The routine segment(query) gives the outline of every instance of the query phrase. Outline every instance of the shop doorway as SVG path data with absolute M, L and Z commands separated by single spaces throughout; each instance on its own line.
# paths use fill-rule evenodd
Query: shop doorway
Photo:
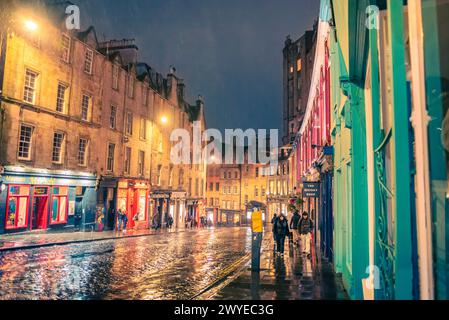
M 48 202 L 49 198 L 48 193 L 48 187 L 36 187 L 34 191 L 33 200 L 33 206 L 32 217 L 31 230 L 36 229 L 46 229 L 48 224 Z

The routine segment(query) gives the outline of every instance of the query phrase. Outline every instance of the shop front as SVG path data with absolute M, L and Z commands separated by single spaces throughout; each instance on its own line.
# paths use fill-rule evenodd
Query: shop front
M 1 185 L 0 190 L 0 233 L 10 233 L 37 230 L 43 230 L 73 228 L 87 229 L 94 228 L 95 222 L 96 196 L 95 198 L 96 177 L 88 173 L 80 173 L 69 171 L 57 171 L 43 170 L 20 167 L 5 167 L 0 178 Z
M 169 213 L 173 219 L 174 223 L 174 228 L 185 228 L 185 223 L 184 223 L 186 215 L 186 192 L 182 191 L 174 191 L 171 193 L 170 200 L 170 209 Z
M 219 215 L 219 219 L 218 224 L 222 226 L 240 226 L 242 222 L 242 212 L 238 210 L 220 210 Z
M 117 210 L 121 210 L 126 212 L 128 219 L 127 229 L 144 229 L 148 228 L 149 221 L 148 216 L 148 199 L 150 188 L 149 182 L 142 180 L 133 180 L 123 179 L 118 181 L 117 190 Z
M 168 190 L 154 190 L 150 195 L 150 213 L 151 211 L 150 224 L 152 228 L 158 228 L 165 227 L 167 222 L 170 211 L 173 211 L 170 200 L 172 191 Z

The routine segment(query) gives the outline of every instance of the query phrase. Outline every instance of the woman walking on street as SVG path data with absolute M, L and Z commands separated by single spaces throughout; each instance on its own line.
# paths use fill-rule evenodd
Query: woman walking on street
M 277 245 L 277 255 L 282 256 L 284 255 L 284 249 L 285 239 L 286 237 L 289 233 L 289 229 L 288 222 L 286 218 L 283 214 L 279 214 L 278 220 L 277 218 L 274 223 L 273 230 L 274 231 Z

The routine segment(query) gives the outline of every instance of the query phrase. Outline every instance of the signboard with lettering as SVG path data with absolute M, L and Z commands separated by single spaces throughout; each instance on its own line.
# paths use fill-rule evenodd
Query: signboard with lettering
M 319 198 L 320 194 L 320 182 L 303 182 L 303 197 L 306 198 Z

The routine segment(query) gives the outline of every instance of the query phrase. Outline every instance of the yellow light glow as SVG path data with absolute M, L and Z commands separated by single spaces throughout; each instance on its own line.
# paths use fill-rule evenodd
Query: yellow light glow
M 37 30 L 38 26 L 35 22 L 31 20 L 27 20 L 26 22 L 25 20 L 25 25 L 26 29 L 31 30 L 29 31 L 33 31 Z
M 162 116 L 164 117 L 161 117 L 161 121 L 164 125 L 165 124 L 168 122 L 168 118 L 166 116 Z

